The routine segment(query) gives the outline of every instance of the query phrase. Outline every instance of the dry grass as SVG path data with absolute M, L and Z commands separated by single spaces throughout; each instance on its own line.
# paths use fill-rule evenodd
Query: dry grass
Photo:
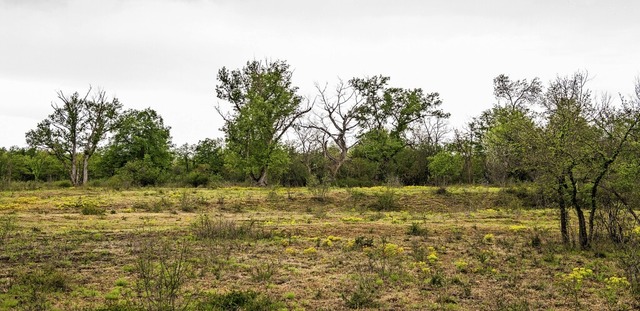
M 266 294 L 287 310 L 346 310 L 356 300 L 366 307 L 394 310 L 572 310 L 577 307 L 558 277 L 577 267 L 588 267 L 594 272 L 577 294 L 581 307 L 591 310 L 605 310 L 609 307 L 599 293 L 605 288 L 604 278 L 621 275 L 610 252 L 583 252 L 568 250 L 558 244 L 557 213 L 551 209 L 527 210 L 517 206 L 498 206 L 497 188 L 457 188 L 438 196 L 434 187 L 393 188 L 397 207 L 392 211 L 377 211 L 374 207 L 378 195 L 390 190 L 384 188 L 332 189 L 323 201 L 315 200 L 306 188 L 257 189 L 253 188 L 197 189 L 143 189 L 119 192 L 105 189 L 76 189 L 11 192 L 0 193 L 0 216 L 14 223 L 0 246 L 0 310 L 25 309 L 39 303 L 46 308 L 65 310 L 92 309 L 136 300 L 136 285 L 140 283 L 135 263 L 140 261 L 141 245 L 188 243 L 188 277 L 180 293 L 190 293 L 193 307 L 209 293 L 225 293 L 235 290 L 250 290 Z M 24 275 L 45 267 L 63 274 L 65 287 L 59 290 L 40 289 L 40 301 L 30 301 L 16 292 Z M 215 230 L 249 230 L 250 234 L 200 234 L 193 227 L 206 216 Z M 616 307 L 634 307 L 630 294 L 623 289 Z M 82 215 L 82 206 L 95 206 L 105 210 L 103 215 Z M 407 234 L 413 223 L 425 230 L 420 234 Z

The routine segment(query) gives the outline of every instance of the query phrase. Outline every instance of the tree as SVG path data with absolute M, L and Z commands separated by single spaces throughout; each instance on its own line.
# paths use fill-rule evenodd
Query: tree
M 585 87 L 588 80 L 587 74 L 579 72 L 570 77 L 557 78 L 548 88 L 543 105 L 545 109 L 545 126 L 543 134 L 537 142 L 547 148 L 540 148 L 538 168 L 541 176 L 538 180 L 544 185 L 554 185 L 557 201 L 560 211 L 561 234 L 565 243 L 569 242 L 568 224 L 569 220 L 568 207 L 575 210 L 578 223 L 578 240 L 581 248 L 588 248 L 594 236 L 594 224 L 603 186 L 620 156 L 630 145 L 630 139 L 637 130 L 640 120 L 640 111 L 638 107 L 640 100 L 640 91 L 637 95 L 639 100 L 633 103 L 628 102 L 623 98 L 620 107 L 615 107 L 607 100 L 597 103 L 593 100 L 591 91 Z M 587 210 L 589 214 L 588 224 L 586 217 Z
M 461 155 L 444 150 L 442 150 L 432 157 L 430 158 L 429 169 L 431 176 L 435 178 L 438 185 L 446 185 L 449 181 L 457 179 L 462 173 L 464 164 L 464 160 Z
M 248 174 L 255 183 L 260 186 L 266 186 L 269 170 L 284 169 L 280 166 L 287 162 L 287 153 L 281 144 L 282 138 L 298 119 L 311 110 L 311 106 L 305 108 L 301 108 L 302 97 L 296 94 L 298 88 L 292 85 L 292 72 L 285 61 L 267 61 L 263 62 L 254 60 L 247 63 L 242 69 L 230 70 L 224 67 L 218 71 L 218 79 L 219 83 L 216 87 L 217 97 L 228 102 L 232 105 L 231 112 L 226 114 L 216 108 L 226 123 L 222 129 L 225 132 L 230 164 Z
M 104 139 L 106 134 L 112 130 L 115 125 L 115 121 L 122 106 L 117 98 L 108 99 L 104 90 L 96 90 L 90 99 L 92 88 L 90 87 L 87 93 L 82 97 L 77 92 L 68 97 L 62 91 L 58 91 L 58 98 L 62 105 L 52 103 L 53 113 L 37 125 L 36 129 L 26 132 L 27 143 L 32 147 L 43 148 L 54 154 L 59 161 L 69 168 L 69 174 L 71 181 L 74 185 L 84 184 L 88 183 L 88 166 L 89 160 L 96 150 L 100 142 Z M 82 180 L 78 168 L 81 159 L 82 163 Z
M 311 128 L 321 132 L 319 136 L 321 143 L 323 154 L 330 162 L 329 168 L 332 180 L 335 180 L 338 173 L 343 164 L 347 161 L 350 148 L 356 143 L 350 141 L 355 137 L 350 137 L 360 124 L 356 118 L 356 111 L 360 109 L 361 99 L 352 85 L 345 84 L 341 79 L 335 87 L 335 95 L 332 96 L 327 93 L 327 85 L 320 87 L 317 83 L 316 86 L 320 103 L 320 113 L 315 114 L 316 118 L 311 119 L 309 123 L 305 127 Z
M 541 100 L 543 86 L 537 77 L 530 82 L 525 79 L 512 81 L 508 76 L 502 74 L 494 78 L 494 94 L 497 101 L 493 108 L 483 112 L 478 118 L 474 118 L 470 127 L 475 130 L 474 136 L 478 137 L 477 142 L 481 144 L 479 150 L 483 153 L 488 181 L 504 184 L 511 180 L 522 181 L 531 180 L 530 169 L 525 161 L 525 155 L 531 146 L 528 142 L 528 136 L 532 134 L 536 127 L 530 108 Z
M 196 146 L 186 143 L 174 150 L 175 157 L 178 165 L 182 165 L 184 169 L 184 173 L 187 173 L 194 169 L 195 165 L 195 161 L 194 156 Z
M 364 78 L 355 78 L 349 81 L 350 85 L 356 90 L 356 94 L 362 98 L 362 103 L 358 105 L 354 112 L 356 120 L 361 128 L 360 141 L 356 148 L 366 158 L 379 163 L 379 171 L 378 178 L 383 178 L 387 173 L 389 163 L 397 153 L 405 147 L 409 141 L 406 135 L 411 126 L 416 122 L 431 117 L 446 118 L 450 115 L 438 108 L 442 103 L 437 92 L 425 94 L 421 88 L 409 89 L 387 86 L 390 77 L 380 76 Z
M 196 165 L 206 165 L 208 171 L 212 174 L 221 174 L 224 165 L 223 142 L 221 139 L 212 139 L 208 138 L 198 142 L 195 147 L 193 159 Z
M 171 152 L 172 146 L 169 126 L 165 126 L 162 118 L 155 110 L 148 108 L 144 110 L 126 110 L 119 119 L 117 129 L 106 148 L 102 161 L 108 175 L 120 173 L 133 178 L 132 182 L 144 185 L 159 183 L 163 174 L 171 167 L 173 158 Z M 139 179 L 136 172 L 144 173 L 145 177 Z
M 506 108 L 510 110 L 517 110 L 524 111 L 528 110 L 530 105 L 535 104 L 540 99 L 543 89 L 541 81 L 537 78 L 534 78 L 530 83 L 526 79 L 513 81 L 506 75 L 502 74 L 494 78 L 494 94 L 498 102 L 498 106 Z

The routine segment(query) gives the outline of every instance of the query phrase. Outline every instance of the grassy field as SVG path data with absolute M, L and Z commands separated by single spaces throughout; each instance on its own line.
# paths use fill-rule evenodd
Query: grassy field
M 569 249 L 559 244 L 558 213 L 555 209 L 528 209 L 517 197 L 498 188 L 480 187 L 452 187 L 444 191 L 428 187 L 344 189 L 261 188 L 181 189 L 155 188 L 118 191 L 107 189 L 57 189 L 0 193 L 0 310 L 256 310 L 339 310 L 353 308 L 401 310 L 630 310 L 637 307 L 617 265 L 615 248 L 604 245 L 587 252 Z

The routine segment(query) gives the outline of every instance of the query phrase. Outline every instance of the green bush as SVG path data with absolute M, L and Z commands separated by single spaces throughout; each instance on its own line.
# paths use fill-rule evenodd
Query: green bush
M 276 301 L 262 294 L 251 290 L 243 291 L 234 290 L 225 294 L 211 294 L 207 296 L 198 303 L 195 310 L 202 311 L 237 311 L 241 310 L 248 311 L 266 311 L 279 310 L 286 307 L 284 303 Z
M 62 180 L 54 183 L 55 186 L 59 188 L 69 188 L 73 186 L 73 184 L 68 180 Z
M 209 174 L 205 172 L 199 171 L 193 171 L 189 173 L 188 173 L 185 178 L 185 182 L 189 185 L 193 187 L 206 186 L 209 184 L 210 180 Z
M 350 286 L 349 289 L 341 293 L 341 297 L 347 307 L 352 309 L 375 308 L 379 306 L 377 299 L 379 290 L 376 285 L 376 280 L 374 277 L 367 275 L 360 274 L 355 277 L 355 282 L 354 286 Z
M 370 205 L 373 210 L 380 211 L 393 211 L 399 208 L 397 196 L 394 190 L 388 188 L 382 193 L 376 195 L 376 200 Z
M 409 235 L 416 236 L 421 236 L 426 237 L 428 232 L 428 230 L 427 229 L 422 227 L 419 223 L 415 222 L 413 222 L 407 230 L 407 234 Z

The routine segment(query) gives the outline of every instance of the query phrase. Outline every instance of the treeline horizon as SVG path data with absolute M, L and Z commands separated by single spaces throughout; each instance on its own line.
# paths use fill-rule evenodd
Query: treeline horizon
M 57 103 L 51 104 L 55 112 L 26 134 L 28 147 L 0 148 L 0 177 L 3 183 L 15 181 L 58 181 L 67 179 L 74 185 L 86 184 L 91 178 L 97 184 L 140 186 L 168 184 L 190 186 L 206 186 L 211 183 L 298 186 L 327 182 L 337 186 L 370 186 L 388 183 L 407 185 L 442 185 L 457 183 L 504 185 L 515 182 L 532 182 L 535 178 L 531 165 L 523 161 L 527 146 L 522 132 L 545 126 L 545 113 L 551 112 L 550 102 L 558 96 L 603 108 L 617 109 L 611 97 L 596 99 L 587 87 L 587 72 L 577 72 L 570 76 L 558 76 L 546 89 L 538 78 L 517 80 L 501 74 L 493 80 L 496 103 L 461 128 L 450 128 L 447 122 L 449 115 L 443 108 L 438 93 L 426 93 L 421 89 L 408 89 L 389 86 L 390 77 L 378 76 L 351 79 L 334 84 L 316 85 L 317 96 L 312 100 L 300 97 L 291 81 L 292 72 L 285 61 L 249 61 L 244 68 L 231 71 L 225 68 L 220 69 L 216 90 L 218 98 L 232 104 L 232 111 L 218 111 L 225 121 L 225 138 L 207 138 L 195 144 L 173 145 L 169 128 L 155 109 L 125 110 L 117 98 L 108 98 L 105 91 L 89 89 L 83 97 L 77 92 L 69 96 L 59 91 Z M 277 98 L 267 100 L 251 98 L 259 83 L 272 83 Z M 637 97 L 629 102 L 621 96 L 621 105 L 637 103 Z M 64 119 L 74 113 L 77 125 Z M 261 112 L 274 114 L 266 119 Z

